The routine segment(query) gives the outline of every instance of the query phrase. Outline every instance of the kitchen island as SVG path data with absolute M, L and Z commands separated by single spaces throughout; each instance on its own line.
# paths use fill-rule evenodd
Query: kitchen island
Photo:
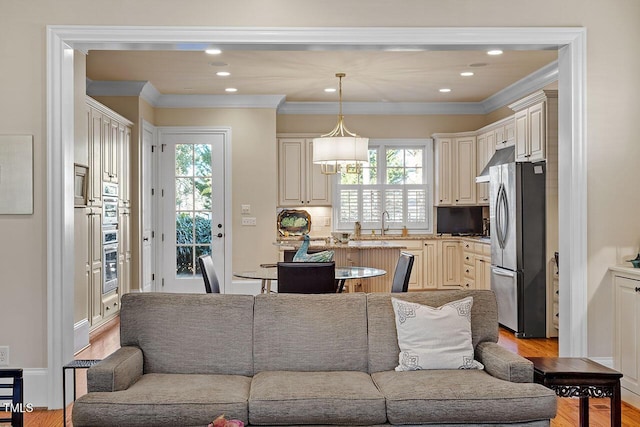
M 390 292 L 395 267 L 401 251 L 407 247 L 402 244 L 387 240 L 359 240 L 346 243 L 327 243 L 325 239 L 312 239 L 309 248 L 309 253 L 326 250 L 335 250 L 334 260 L 337 266 L 360 266 L 378 268 L 388 272 L 385 276 L 347 281 L 345 291 L 361 290 L 367 292 Z M 280 249 L 280 260 L 290 260 L 303 242 L 299 240 L 284 240 L 276 242 Z

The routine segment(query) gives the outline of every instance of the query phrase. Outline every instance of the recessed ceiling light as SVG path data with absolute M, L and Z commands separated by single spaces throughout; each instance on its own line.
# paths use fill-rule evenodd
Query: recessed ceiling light
M 228 92 L 237 92 L 238 89 L 237 88 L 233 88 L 229 87 L 231 88 L 226 88 L 225 91 Z
M 217 76 L 226 77 L 226 76 L 230 76 L 230 72 L 224 71 L 220 71 L 216 73 Z
M 336 89 L 334 88 L 325 88 L 324 91 L 328 93 L 332 93 L 336 92 Z
M 210 48 L 212 49 L 207 49 L 206 48 L 205 53 L 212 55 L 218 55 L 222 53 L 223 52 L 219 49 L 215 48 Z
M 461 71 L 460 76 L 466 77 L 469 77 L 474 75 L 474 73 L 470 71 L 464 71 L 466 72 L 462 72 Z
M 496 56 L 494 55 L 499 55 L 503 54 L 503 51 L 499 49 L 492 49 L 494 50 L 490 50 L 486 53 L 489 55 Z
M 440 91 L 438 92 L 445 93 L 451 92 L 451 89 L 449 88 L 442 88 L 438 90 Z

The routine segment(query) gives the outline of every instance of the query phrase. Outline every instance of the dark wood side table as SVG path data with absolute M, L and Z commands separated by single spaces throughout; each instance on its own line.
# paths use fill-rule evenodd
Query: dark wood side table
M 580 401 L 580 426 L 589 427 L 589 397 L 598 398 L 611 397 L 611 427 L 621 427 L 621 396 L 620 383 L 621 373 L 585 358 L 557 357 L 527 357 L 534 365 L 534 381 L 551 389 L 560 397 L 578 397 Z
M 76 369 L 87 369 L 101 361 L 101 359 L 77 359 L 63 366 L 62 376 L 63 384 L 63 426 L 66 426 L 66 372 L 69 368 L 73 371 L 73 398 L 75 402 L 76 396 Z

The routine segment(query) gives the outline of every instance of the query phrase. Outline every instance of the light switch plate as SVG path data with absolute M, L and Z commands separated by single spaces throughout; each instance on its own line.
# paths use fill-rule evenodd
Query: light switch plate
M 0 366 L 9 366 L 9 347 L 7 346 L 0 346 Z
M 255 226 L 257 225 L 257 221 L 255 217 L 244 217 L 246 218 L 242 218 L 242 226 Z

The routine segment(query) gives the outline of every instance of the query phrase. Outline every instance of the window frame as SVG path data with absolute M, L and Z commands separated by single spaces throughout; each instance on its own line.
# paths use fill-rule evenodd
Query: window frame
M 406 220 L 407 204 L 406 190 L 414 188 L 426 189 L 426 225 L 410 227 L 410 224 L 405 221 L 401 223 L 393 223 L 389 224 L 388 234 L 400 234 L 403 226 L 407 226 L 408 231 L 414 233 L 433 234 L 433 197 L 435 177 L 434 152 L 434 138 L 404 138 L 400 139 L 369 139 L 369 149 L 377 149 L 377 184 L 341 184 L 339 175 L 333 181 L 333 222 L 335 231 L 350 231 L 354 229 L 354 222 L 340 222 L 340 189 L 353 188 L 358 190 L 357 200 L 359 208 L 360 220 L 362 217 L 363 187 L 380 189 L 382 206 L 384 206 L 384 189 L 403 188 L 404 216 Z M 386 148 L 393 148 L 406 149 L 419 148 L 423 149 L 423 184 L 384 184 L 387 166 L 385 152 Z M 373 230 L 379 231 L 382 227 L 382 221 L 364 223 L 361 219 L 362 233 L 367 233 Z M 395 227 L 390 226 L 395 224 Z

